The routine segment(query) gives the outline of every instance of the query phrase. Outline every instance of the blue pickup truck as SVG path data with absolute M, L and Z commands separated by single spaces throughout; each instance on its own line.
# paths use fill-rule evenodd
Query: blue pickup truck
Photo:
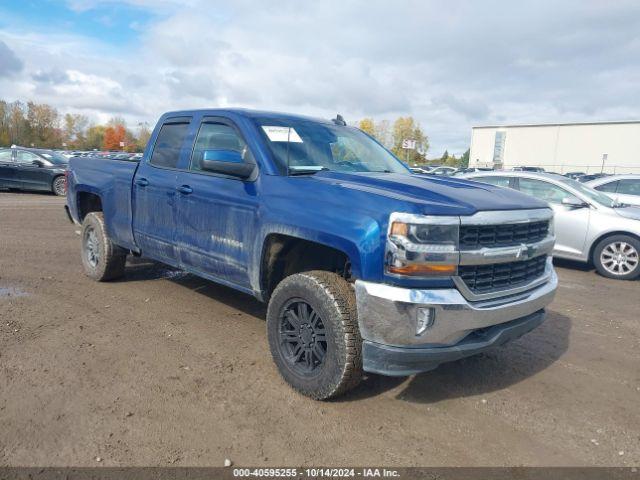
M 285 114 L 237 109 L 175 111 L 161 116 L 140 162 L 84 158 L 71 160 L 68 176 L 67 211 L 72 221 L 81 224 L 82 263 L 87 276 L 102 282 L 125 276 L 126 256 L 144 256 L 233 288 L 268 303 L 266 329 L 273 360 L 285 381 L 303 394 L 322 401 L 342 394 L 359 383 L 364 371 L 400 377 L 434 369 L 442 363 L 473 355 L 512 340 L 540 325 L 558 284 L 549 254 L 554 244 L 552 212 L 547 204 L 513 190 L 452 178 L 416 175 L 368 134 L 347 125 L 340 116 L 331 121 Z

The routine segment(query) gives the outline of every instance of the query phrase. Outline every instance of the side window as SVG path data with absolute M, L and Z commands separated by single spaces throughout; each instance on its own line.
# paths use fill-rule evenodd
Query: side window
M 12 151 L 10 150 L 0 150 L 0 163 L 7 163 L 12 162 Z
M 632 195 L 640 195 L 640 179 L 623 179 L 619 181 L 617 193 L 621 194 Z
M 595 187 L 596 190 L 609 193 L 615 193 L 618 186 L 619 181 L 615 181 L 607 183 Z
M 510 187 L 510 177 L 494 176 L 488 176 L 486 177 L 475 177 L 470 179 L 472 180 L 490 184 L 501 187 Z
M 550 203 L 561 204 L 564 198 L 572 197 L 576 197 L 559 186 L 543 181 L 534 179 L 524 178 L 520 177 L 519 180 L 519 190 L 523 193 L 528 194 L 539 199 Z
M 249 160 L 250 153 L 246 144 L 236 131 L 235 129 L 228 125 L 220 123 L 202 123 L 198 132 L 193 151 L 191 163 L 191 170 L 198 171 L 202 171 L 201 164 L 205 151 L 216 150 L 228 150 L 240 153 L 243 160 Z
M 179 161 L 180 151 L 188 131 L 189 122 L 182 123 L 167 123 L 162 126 L 155 143 L 150 161 L 151 165 L 167 168 L 176 168 Z
M 18 164 L 28 165 L 32 164 L 36 160 L 44 161 L 39 156 L 33 153 L 27 151 L 19 150 L 17 154 L 16 160 Z

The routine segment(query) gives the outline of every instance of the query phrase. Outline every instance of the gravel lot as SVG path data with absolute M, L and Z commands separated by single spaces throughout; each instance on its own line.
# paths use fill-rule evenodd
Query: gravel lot
M 0 466 L 182 465 L 221 466 L 227 457 L 237 465 L 405 465 L 639 465 L 640 457 L 640 282 L 621 282 L 605 279 L 579 265 L 557 263 L 561 285 L 544 326 L 498 351 L 440 367 L 437 371 L 402 379 L 371 376 L 355 391 L 336 402 L 318 403 L 302 397 L 283 384 L 270 358 L 265 333 L 265 308 L 250 297 L 187 274 L 142 260 L 130 264 L 125 281 L 97 285 L 82 274 L 79 253 L 79 237 L 62 212 L 63 200 L 52 196 L 0 192 Z

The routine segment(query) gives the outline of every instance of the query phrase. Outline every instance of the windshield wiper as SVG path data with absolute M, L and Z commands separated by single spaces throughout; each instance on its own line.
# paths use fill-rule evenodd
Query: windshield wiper
M 321 171 L 327 171 L 330 170 L 326 167 L 308 167 L 310 168 L 300 167 L 301 168 L 290 167 L 288 172 L 289 176 L 308 175 L 312 175 L 317 173 Z

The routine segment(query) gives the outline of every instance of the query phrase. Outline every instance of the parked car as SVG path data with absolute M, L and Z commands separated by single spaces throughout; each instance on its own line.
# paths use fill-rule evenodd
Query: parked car
M 428 173 L 432 175 L 440 175 L 449 176 L 454 174 L 457 170 L 458 169 L 454 167 L 444 166 L 440 166 L 430 170 Z
M 577 179 L 582 176 L 586 175 L 586 173 L 584 172 L 569 172 L 562 174 L 565 176 L 572 179 Z
M 626 174 L 628 175 L 612 175 L 592 180 L 584 183 L 588 186 L 606 194 L 615 200 L 622 203 L 631 205 L 640 206 L 640 175 Z
M 341 395 L 360 381 L 363 371 L 398 377 L 431 370 L 440 364 L 484 351 L 530 331 L 544 321 L 544 309 L 556 292 L 557 278 L 548 255 L 555 241 L 549 228 L 553 213 L 546 203 L 520 193 L 457 179 L 414 175 L 393 155 L 357 128 L 349 127 L 338 117 L 334 122 L 286 114 L 228 109 L 171 112 L 160 117 L 140 162 L 90 158 L 70 160 L 67 212 L 81 226 L 82 263 L 87 276 L 102 282 L 124 276 L 126 255 L 145 256 L 228 286 L 268 303 L 266 329 L 272 357 L 281 375 L 293 388 L 317 400 Z M 513 234 L 504 239 L 490 233 Z
M 528 172 L 497 172 L 465 175 L 465 178 L 517 190 L 549 203 L 555 212 L 555 229 L 556 241 L 553 256 L 586 262 L 592 262 L 600 274 L 610 278 L 621 279 L 636 279 L 640 274 L 639 258 L 640 248 L 640 208 L 626 206 L 620 204 L 606 195 L 574 180 L 557 174 L 544 174 Z
M 482 172 L 490 171 L 494 171 L 494 169 L 493 168 L 485 167 L 470 167 L 466 168 L 458 169 L 454 174 L 454 175 L 458 176 L 469 173 Z
M 0 149 L 0 188 L 16 190 L 50 191 L 62 197 L 66 194 L 66 183 L 65 174 L 68 164 L 67 158 L 51 150 L 31 149 L 20 147 L 6 149 Z

